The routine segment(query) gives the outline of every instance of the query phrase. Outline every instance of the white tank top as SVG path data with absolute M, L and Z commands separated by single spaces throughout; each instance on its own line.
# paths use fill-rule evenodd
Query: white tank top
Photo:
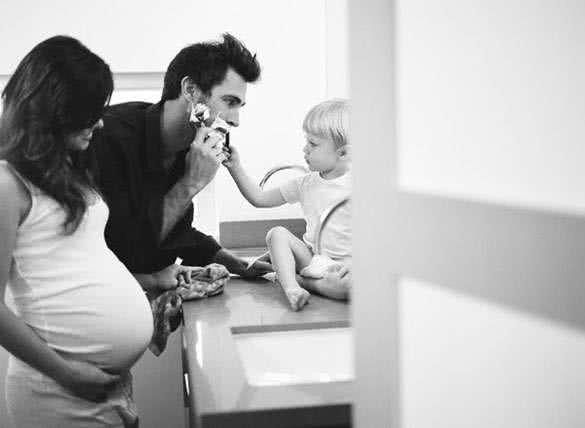
M 138 282 L 105 244 L 104 231 L 109 212 L 108 207 L 98 194 L 91 194 L 88 208 L 76 231 L 70 235 L 65 235 L 62 228 L 65 212 L 59 203 L 22 177 L 6 161 L 0 161 L 0 167 L 8 167 L 24 184 L 30 192 L 32 203 L 29 213 L 18 229 L 8 285 L 13 301 L 13 309 L 50 347 L 74 359 L 88 361 L 102 368 L 115 372 L 126 370 L 133 365 L 142 354 L 150 342 L 153 326 L 152 313 L 147 299 Z

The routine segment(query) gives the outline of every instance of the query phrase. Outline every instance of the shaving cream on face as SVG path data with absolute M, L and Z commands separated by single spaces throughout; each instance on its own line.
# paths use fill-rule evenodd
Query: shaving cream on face
M 229 137 L 230 125 L 220 117 L 219 113 L 211 125 L 211 129 L 215 130 L 209 133 L 219 133 L 223 140 L 224 149 L 225 147 L 229 152 Z
M 189 121 L 197 128 L 204 126 L 211 116 L 209 107 L 203 103 L 199 103 L 192 105 Z M 210 136 L 214 133 L 221 138 L 225 149 L 229 150 L 229 132 L 231 127 L 225 120 L 220 117 L 220 113 L 219 112 L 210 126 L 214 130 L 209 133 Z
M 224 120 L 220 117 L 220 114 L 218 114 L 215 119 L 211 125 L 211 128 L 223 133 L 224 134 L 228 134 L 230 129 L 230 125 Z
M 192 105 L 189 121 L 197 126 L 201 126 L 205 121 L 209 119 L 210 115 L 209 108 L 205 104 L 201 103 L 196 103 L 198 104 Z

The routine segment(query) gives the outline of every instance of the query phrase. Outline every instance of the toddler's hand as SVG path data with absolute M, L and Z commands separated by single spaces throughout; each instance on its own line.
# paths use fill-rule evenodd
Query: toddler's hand
M 238 151 L 231 142 L 229 148 L 230 149 L 223 148 L 225 156 L 226 154 L 226 158 L 222 163 L 223 165 L 229 169 L 239 165 L 240 163 L 240 156 Z
M 329 266 L 327 269 L 325 276 L 334 277 L 340 279 L 344 278 L 349 275 L 351 276 L 351 270 L 349 265 L 342 263 L 336 263 L 336 264 Z

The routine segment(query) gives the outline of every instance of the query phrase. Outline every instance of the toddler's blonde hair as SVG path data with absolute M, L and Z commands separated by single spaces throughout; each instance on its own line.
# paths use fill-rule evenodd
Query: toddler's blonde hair
M 303 122 L 303 129 L 306 134 L 321 138 L 332 140 L 337 149 L 348 144 L 349 128 L 349 108 L 347 99 L 338 99 L 327 100 L 316 105 L 309 110 Z

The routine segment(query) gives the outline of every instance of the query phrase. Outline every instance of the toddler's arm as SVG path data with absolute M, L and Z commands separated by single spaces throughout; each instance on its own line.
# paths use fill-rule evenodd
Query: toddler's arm
M 229 159 L 223 163 L 227 168 L 230 174 L 236 183 L 242 195 L 255 207 L 275 207 L 285 204 L 286 202 L 278 188 L 264 190 L 249 177 L 241 164 L 237 150 L 231 145 L 231 153 Z

